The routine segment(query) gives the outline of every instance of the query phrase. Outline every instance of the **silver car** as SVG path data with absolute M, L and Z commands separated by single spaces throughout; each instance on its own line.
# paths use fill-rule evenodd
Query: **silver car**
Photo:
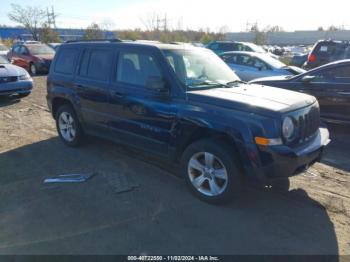
M 10 64 L 6 58 L 0 56 L 0 96 L 5 96 L 16 95 L 19 97 L 24 97 L 30 94 L 33 87 L 33 81 L 30 76 L 26 70 L 20 67 Z
M 228 65 L 240 78 L 242 80 L 247 82 L 257 78 L 272 76 L 289 75 L 295 75 L 306 72 L 302 69 L 297 67 L 287 65 L 265 53 L 248 52 L 238 51 L 234 51 L 230 52 L 226 52 L 220 55 L 221 59 L 223 59 Z

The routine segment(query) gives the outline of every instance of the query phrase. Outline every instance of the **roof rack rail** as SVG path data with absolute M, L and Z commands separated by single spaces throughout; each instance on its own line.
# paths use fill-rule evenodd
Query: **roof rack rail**
M 117 42 L 121 42 L 123 41 L 117 38 L 113 39 L 90 39 L 86 40 L 82 39 L 78 40 L 69 40 L 64 43 L 69 43 L 84 42 L 112 42 L 110 43 Z

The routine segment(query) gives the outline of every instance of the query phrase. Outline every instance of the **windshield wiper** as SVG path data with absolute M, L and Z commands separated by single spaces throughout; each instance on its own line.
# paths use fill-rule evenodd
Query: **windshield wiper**
M 248 83 L 241 80 L 235 80 L 233 81 L 227 82 L 226 85 L 230 85 L 240 83 L 244 84 L 248 84 Z
M 200 82 L 190 85 L 191 86 L 202 86 L 206 85 L 217 86 L 222 86 L 226 88 L 232 88 L 234 84 L 239 83 L 245 83 L 245 84 L 247 83 L 240 80 L 236 80 L 225 83 L 223 83 L 215 81 L 210 80 L 206 80 L 201 82 Z

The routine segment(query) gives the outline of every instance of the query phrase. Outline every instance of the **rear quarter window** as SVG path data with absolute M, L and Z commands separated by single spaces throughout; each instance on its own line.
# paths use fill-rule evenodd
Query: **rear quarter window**
M 62 74 L 71 75 L 74 73 L 74 68 L 78 55 L 79 51 L 80 50 L 76 49 L 66 48 L 68 49 L 61 49 L 58 54 L 55 64 L 54 72 Z

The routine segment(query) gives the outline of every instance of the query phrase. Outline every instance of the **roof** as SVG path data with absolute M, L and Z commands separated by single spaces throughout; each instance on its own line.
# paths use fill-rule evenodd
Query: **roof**
M 108 45 L 129 46 L 150 47 L 155 47 L 159 49 L 176 50 L 191 49 L 200 48 L 189 45 L 185 44 L 184 45 L 178 44 L 171 44 L 163 43 L 156 41 L 131 41 L 133 42 L 125 41 L 115 41 L 103 40 L 89 41 L 85 41 L 81 40 L 83 41 L 78 41 L 68 42 L 64 44 L 71 45 L 103 45 L 110 44 Z

